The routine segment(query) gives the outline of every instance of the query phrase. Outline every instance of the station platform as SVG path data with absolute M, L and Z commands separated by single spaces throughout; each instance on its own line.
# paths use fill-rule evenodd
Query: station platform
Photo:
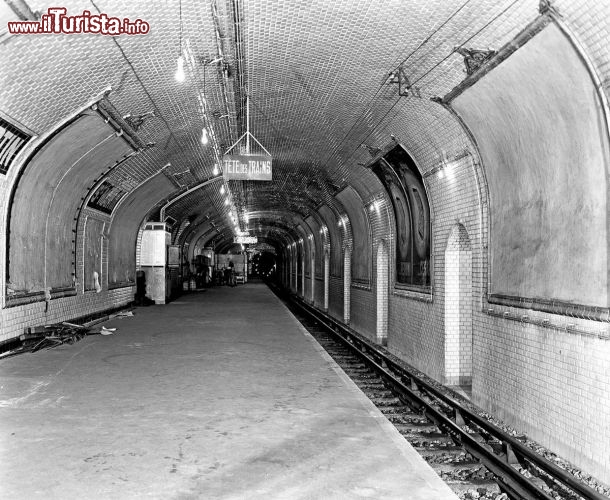
M 0 498 L 11 499 L 361 499 L 449 500 L 457 498 L 398 432 L 349 379 L 264 284 L 250 283 L 233 288 L 223 287 L 186 295 L 167 305 L 135 309 L 133 318 L 116 319 L 103 325 L 118 328 L 112 336 L 92 335 L 73 345 L 0 360 Z

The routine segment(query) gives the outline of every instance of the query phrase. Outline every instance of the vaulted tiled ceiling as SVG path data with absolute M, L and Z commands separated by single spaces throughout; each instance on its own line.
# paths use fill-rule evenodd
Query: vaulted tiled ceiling
M 86 10 L 150 23 L 150 34 L 134 36 L 68 35 L 5 36 L 0 47 L 0 113 L 38 134 L 45 134 L 110 88 L 109 99 L 121 115 L 148 115 L 137 133 L 143 142 L 155 145 L 124 161 L 107 175 L 126 190 L 133 189 L 162 169 L 175 180 L 176 195 L 213 177 L 214 165 L 246 129 L 245 95 L 250 95 L 251 131 L 273 156 L 273 182 L 232 181 L 228 184 L 243 225 L 246 212 L 282 210 L 305 216 L 319 204 L 336 205 L 333 195 L 346 184 L 355 185 L 363 197 L 381 189 L 375 177 L 362 166 L 372 159 L 369 150 L 388 144 L 393 122 L 403 124 L 396 132 L 416 158 L 443 152 L 445 138 L 441 130 L 448 113 L 429 98 L 446 94 L 465 77 L 463 58 L 453 51 L 454 47 L 499 48 L 538 14 L 538 0 L 365 0 L 175 0 L 171 1 L 67 0 L 61 4 L 73 15 Z M 228 208 L 215 190 L 220 186 L 209 185 L 182 198 L 170 214 L 178 220 L 204 214 L 226 225 Z M 402 63 L 419 95 L 401 98 L 387 76 Z M 186 57 L 186 79 L 181 84 L 174 79 L 177 58 L 181 51 Z M 28 0 L 31 10 L 44 12 L 55 3 Z M 211 143 L 204 147 L 199 141 L 204 125 L 211 131 Z M 164 202 L 150 208 L 150 217 L 157 216 Z M 569 10 L 568 1 L 558 3 Z

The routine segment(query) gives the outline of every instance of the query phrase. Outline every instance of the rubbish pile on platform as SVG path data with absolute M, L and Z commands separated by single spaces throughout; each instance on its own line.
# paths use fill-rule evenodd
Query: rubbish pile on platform
M 114 334 L 117 329 L 98 325 L 95 328 L 92 324 L 80 325 L 68 322 L 59 323 L 41 326 L 26 327 L 23 334 L 16 338 L 4 343 L 4 347 L 0 352 L 0 359 L 18 354 L 29 352 L 33 353 L 43 349 L 48 349 L 60 346 L 66 344 L 70 345 L 75 343 L 87 336 L 100 334 L 105 336 Z M 106 319 L 133 317 L 134 315 L 132 311 L 118 311 L 120 312 L 109 315 Z
M 55 347 L 65 344 L 73 344 L 80 340 L 89 334 L 89 328 L 79 325 L 65 322 L 56 324 L 32 327 L 26 327 L 24 333 L 19 338 L 22 342 L 22 351 L 35 352 L 42 349 L 46 349 Z

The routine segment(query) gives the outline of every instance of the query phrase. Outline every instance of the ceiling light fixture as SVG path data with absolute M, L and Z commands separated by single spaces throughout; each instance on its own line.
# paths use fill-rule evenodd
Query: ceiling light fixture
M 209 142 L 208 134 L 207 129 L 206 127 L 203 127 L 200 141 L 202 145 L 207 145 Z M 218 167 L 219 166 L 215 165 L 214 170 L 216 172 L 215 175 L 219 174 L 218 173 Z
M 184 60 L 182 56 L 183 55 L 180 55 L 177 60 L 177 69 L 175 75 L 175 80 L 179 82 L 183 82 L 185 79 L 184 64 Z
M 227 198 L 225 198 L 224 204 L 227 205 L 229 205 L 229 199 Z
M 223 184 L 220 189 L 220 194 L 223 195 L 225 194 L 225 188 Z M 217 175 L 217 168 L 215 168 L 214 173 L 215 171 L 215 175 Z

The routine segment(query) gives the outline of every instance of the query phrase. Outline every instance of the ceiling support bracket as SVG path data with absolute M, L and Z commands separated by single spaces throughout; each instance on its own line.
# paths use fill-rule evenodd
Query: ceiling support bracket
M 390 73 L 388 83 L 394 84 L 398 84 L 398 95 L 402 97 L 414 96 L 415 97 L 421 97 L 421 93 L 419 88 L 412 85 L 407 74 L 406 74 L 404 66 L 400 65 L 397 70 L 395 70 Z
M 464 56 L 464 62 L 467 75 L 470 76 L 483 66 L 490 60 L 495 57 L 498 52 L 495 50 L 487 50 L 469 49 L 459 46 L 454 48 L 454 52 Z

